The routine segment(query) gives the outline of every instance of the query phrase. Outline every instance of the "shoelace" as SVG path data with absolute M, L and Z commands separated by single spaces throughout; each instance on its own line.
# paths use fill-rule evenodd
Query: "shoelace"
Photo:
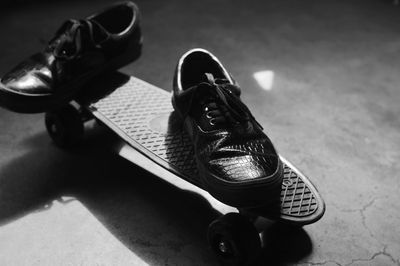
M 254 121 L 262 130 L 262 127 L 255 119 L 247 107 L 233 91 L 238 90 L 226 80 L 222 79 L 215 80 L 212 74 L 206 73 L 207 78 L 209 83 L 202 83 L 201 85 L 207 86 L 211 96 L 206 98 L 203 104 L 203 110 L 211 126 L 215 126 L 225 124 L 236 126 L 243 125 L 250 121 Z M 192 102 L 195 94 L 194 93 L 190 100 Z
M 82 48 L 82 39 L 83 29 L 87 29 L 90 34 L 91 42 L 95 47 L 99 46 L 92 40 L 93 27 L 92 23 L 86 20 L 79 20 L 81 21 L 73 20 L 68 20 L 60 27 L 56 34 L 54 38 L 49 42 L 48 49 L 52 51 L 55 57 L 61 59 L 68 60 L 72 59 L 81 52 Z

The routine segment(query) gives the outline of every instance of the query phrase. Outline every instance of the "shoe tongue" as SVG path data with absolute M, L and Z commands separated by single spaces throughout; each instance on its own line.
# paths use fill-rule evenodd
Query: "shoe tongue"
M 81 30 L 81 37 L 85 40 L 91 40 L 95 44 L 99 44 L 108 39 L 109 38 L 109 34 L 99 23 L 92 19 L 77 20 L 73 19 L 68 19 L 60 28 L 57 33 L 58 37 L 59 36 L 68 32 L 73 34 L 79 27 Z
M 194 93 L 196 98 L 196 101 L 199 102 L 209 101 L 214 99 L 214 100 L 218 98 L 217 89 L 217 87 L 224 86 L 224 88 L 236 94 L 235 91 L 235 87 L 232 91 L 232 87 L 234 87 L 228 80 L 224 79 L 215 79 L 214 75 L 210 73 L 204 73 L 201 80 L 200 79 L 200 83 L 192 87 L 187 90 L 188 93 Z
M 90 34 L 91 32 L 92 39 L 95 44 L 99 44 L 103 42 L 109 38 L 109 34 L 103 26 L 96 21 L 92 19 L 90 19 L 85 21 L 89 28 Z
M 215 91 L 215 84 L 212 83 L 205 79 L 202 82 L 190 88 L 189 90 L 192 90 L 192 93 L 195 93 L 196 101 L 199 102 L 205 100 L 203 99 L 213 98 L 215 97 L 213 91 Z
M 227 79 L 215 78 L 213 74 L 211 73 L 204 73 L 204 75 L 202 81 L 203 82 L 207 83 L 211 85 L 218 85 L 231 84 Z
M 239 87 L 231 83 L 229 80 L 220 78 L 215 78 L 213 74 L 209 73 L 204 73 L 203 80 L 204 83 L 207 83 L 213 86 L 216 86 L 220 85 L 224 86 L 234 94 L 239 97 L 240 97 L 241 91 Z
M 205 73 L 206 80 L 209 84 L 213 85 L 217 83 L 215 83 L 215 79 L 213 75 L 214 74 L 209 73 Z

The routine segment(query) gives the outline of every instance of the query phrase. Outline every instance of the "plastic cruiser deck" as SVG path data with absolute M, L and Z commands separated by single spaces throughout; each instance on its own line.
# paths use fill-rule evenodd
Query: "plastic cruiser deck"
M 160 166 L 191 183 L 201 188 L 196 168 L 192 146 L 188 136 L 184 131 L 181 123 L 173 112 L 170 93 L 137 78 L 125 76 L 124 82 L 119 84 L 105 97 L 89 105 L 88 110 L 99 120 L 114 131 L 126 142 L 142 154 Z M 282 186 L 280 207 L 275 210 L 264 208 L 251 210 L 251 212 L 261 216 L 294 224 L 304 225 L 315 222 L 323 215 L 325 208 L 324 203 L 318 192 L 309 179 L 304 175 L 288 161 L 281 156 L 284 166 L 284 178 Z M 104 86 L 100 82 L 96 86 Z

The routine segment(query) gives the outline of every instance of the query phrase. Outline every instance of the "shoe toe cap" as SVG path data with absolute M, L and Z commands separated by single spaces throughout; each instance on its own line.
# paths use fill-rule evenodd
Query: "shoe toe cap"
M 32 96 L 48 95 L 51 91 L 50 84 L 51 76 L 51 72 L 47 67 L 43 66 L 36 66 L 32 65 L 28 62 L 18 66 L 6 74 L 1 80 L 4 85 L 9 90 L 16 93 Z
M 14 92 L 33 96 L 36 95 L 46 94 L 49 92 L 49 88 L 47 84 L 42 80 L 38 77 L 34 75 L 25 75 L 15 79 L 4 80 L 3 83 L 8 89 L 14 91 Z
M 242 183 L 247 181 L 250 182 L 262 179 L 267 179 L 275 174 L 278 166 L 278 160 L 277 156 L 271 155 L 273 156 L 264 155 L 266 156 L 261 156 L 243 155 L 245 156 L 230 157 L 215 159 L 210 161 L 210 170 L 216 174 L 220 178 L 226 181 L 233 182 L 238 182 Z

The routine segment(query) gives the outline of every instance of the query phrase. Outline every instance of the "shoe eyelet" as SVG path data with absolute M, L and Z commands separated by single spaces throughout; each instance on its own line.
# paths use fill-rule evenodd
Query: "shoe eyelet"
M 212 127 L 213 126 L 217 123 L 215 123 L 215 118 L 211 118 L 209 121 L 209 123 Z
M 208 112 L 207 111 L 206 116 L 208 119 L 213 119 L 213 118 L 210 114 L 210 112 Z

